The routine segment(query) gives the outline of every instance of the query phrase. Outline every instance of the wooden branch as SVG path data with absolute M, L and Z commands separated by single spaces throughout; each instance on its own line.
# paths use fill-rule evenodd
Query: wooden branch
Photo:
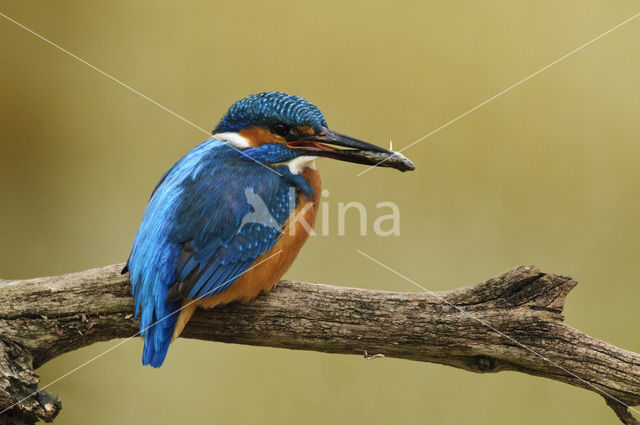
M 298 282 L 282 281 L 275 290 L 246 305 L 235 304 L 197 313 L 183 333 L 184 337 L 215 341 L 344 354 L 374 355 L 437 363 L 480 373 L 510 370 L 560 381 L 596 392 L 603 397 L 623 423 L 638 424 L 626 407 L 640 405 L 640 355 L 616 347 L 586 335 L 564 324 L 562 311 L 566 295 L 577 283 L 570 278 L 543 273 L 535 268 L 521 266 L 480 284 L 436 294 L 375 291 Z M 132 318 L 133 307 L 128 278 L 119 274 L 122 265 L 113 265 L 78 273 L 19 281 L 0 281 L 0 411 L 18 403 L 0 416 L 0 423 L 33 424 L 38 419 L 52 421 L 61 408 L 58 398 L 41 391 L 33 397 L 27 397 L 37 390 L 38 378 L 32 370 L 58 355 L 100 341 L 132 336 L 138 332 L 138 322 Z

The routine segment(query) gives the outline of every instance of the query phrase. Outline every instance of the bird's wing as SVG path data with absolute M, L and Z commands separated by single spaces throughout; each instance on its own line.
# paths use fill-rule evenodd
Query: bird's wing
M 241 162 L 226 163 L 219 157 L 201 170 L 198 177 L 183 181 L 181 201 L 175 213 L 169 240 L 180 245 L 181 249 L 175 269 L 175 283 L 167 294 L 167 300 L 174 301 L 185 298 L 198 298 L 214 295 L 227 288 L 256 261 L 259 256 L 269 251 L 276 243 L 280 235 L 282 226 L 289 216 L 290 208 L 289 202 L 290 194 L 289 185 L 276 174 L 248 161 Z M 242 224 L 242 219 L 248 214 L 260 219 Z M 248 199 L 249 192 L 256 198 Z M 257 211 L 266 207 L 267 211 Z
M 186 298 L 199 298 L 214 295 L 226 289 L 255 262 L 258 257 L 271 249 L 275 244 L 280 234 L 279 229 L 256 223 L 249 223 L 229 239 L 224 240 L 212 235 L 210 240 L 200 245 L 191 240 L 184 243 L 176 267 L 176 282 L 167 294 L 167 299 L 171 301 Z
M 260 256 L 274 246 L 280 234 L 280 229 L 289 216 L 289 188 L 294 184 L 253 161 L 242 160 L 239 153 L 222 142 L 212 139 L 196 147 L 170 168 L 157 185 L 147 206 L 127 264 L 135 300 L 135 316 L 140 318 L 140 329 L 145 338 L 142 362 L 157 367 L 161 365 L 171 340 L 182 298 L 213 294 L 224 290 Z M 273 226 L 261 218 L 256 221 L 246 219 L 241 229 L 242 218 L 253 212 L 245 194 L 247 188 L 263 199 L 277 225 Z

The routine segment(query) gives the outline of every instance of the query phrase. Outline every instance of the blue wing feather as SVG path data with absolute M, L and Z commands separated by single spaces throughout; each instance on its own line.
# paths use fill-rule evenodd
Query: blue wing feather
M 162 364 L 171 340 L 182 298 L 194 298 L 213 295 L 226 289 L 263 254 L 275 245 L 290 211 L 290 188 L 295 186 L 299 190 L 308 191 L 296 176 L 291 175 L 286 167 L 278 167 L 280 176 L 251 161 L 241 158 L 239 153 L 221 141 L 211 139 L 196 147 L 165 173 L 154 191 L 147 207 L 128 262 L 133 294 L 135 298 L 135 314 L 140 316 L 140 329 L 145 338 L 143 363 L 157 367 Z M 242 223 L 243 216 L 253 211 L 245 195 L 248 188 L 262 199 L 279 228 L 256 223 Z

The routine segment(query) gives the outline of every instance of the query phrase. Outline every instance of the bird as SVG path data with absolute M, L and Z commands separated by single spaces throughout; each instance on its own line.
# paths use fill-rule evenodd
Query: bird
M 128 273 L 135 302 L 134 317 L 139 318 L 140 334 L 144 339 L 142 363 L 157 368 L 163 364 L 172 341 L 179 336 L 197 308 L 209 308 L 233 302 L 249 302 L 261 293 L 270 291 L 291 265 L 308 237 L 315 220 L 321 193 L 321 183 L 316 164 L 316 159 L 327 158 L 373 166 L 391 167 L 403 171 L 414 170 L 414 164 L 402 155 L 329 129 L 323 113 L 309 101 L 294 95 L 274 91 L 254 94 L 235 102 L 224 115 L 213 131 L 211 137 L 192 149 L 164 173 L 154 189 L 146 207 L 127 262 L 121 273 Z

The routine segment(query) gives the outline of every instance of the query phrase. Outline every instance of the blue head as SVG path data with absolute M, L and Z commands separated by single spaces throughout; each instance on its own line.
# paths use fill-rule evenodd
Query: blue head
M 284 125 L 290 128 L 305 126 L 319 132 L 327 125 L 324 115 L 318 108 L 306 100 L 297 96 L 276 92 L 266 92 L 247 97 L 233 104 L 229 109 L 215 129 L 213 133 L 235 132 L 255 126 L 259 126 L 277 132 L 281 131 L 280 126 Z
M 296 164 L 305 164 L 304 159 L 312 160 L 318 157 L 327 157 L 344 161 L 395 168 L 403 171 L 412 170 L 415 166 L 403 156 L 363 141 L 330 130 L 323 114 L 317 107 L 301 97 L 278 92 L 265 92 L 247 97 L 233 104 L 213 131 L 215 137 L 244 152 L 247 157 L 253 158 L 267 165 L 280 164 L 302 157 L 303 161 L 298 160 Z M 347 149 L 337 149 L 336 145 Z

